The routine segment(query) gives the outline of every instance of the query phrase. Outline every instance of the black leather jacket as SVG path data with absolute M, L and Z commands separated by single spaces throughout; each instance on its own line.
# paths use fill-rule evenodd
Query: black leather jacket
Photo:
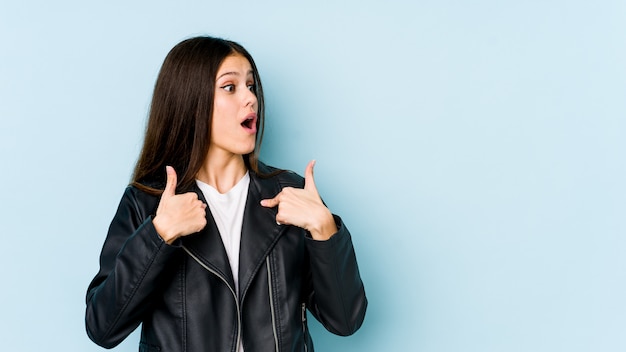
M 100 346 L 111 348 L 118 344 L 142 323 L 140 351 L 236 351 L 237 342 L 241 338 L 246 352 L 263 351 L 314 351 L 306 321 L 306 308 L 331 332 L 341 335 L 351 335 L 362 325 L 367 303 L 349 232 L 339 217 L 335 216 L 338 232 L 326 241 L 316 241 L 307 236 L 305 231 L 295 226 L 276 225 L 276 209 L 263 208 L 259 201 L 275 196 L 284 187 L 303 187 L 303 179 L 290 171 L 270 178 L 262 178 L 250 171 L 251 180 L 245 209 L 240 251 L 239 294 L 235 290 L 229 263 L 214 220 L 207 210 L 207 226 L 201 232 L 180 238 L 172 245 L 165 244 L 151 223 L 160 199 L 130 187 L 126 189 L 111 225 L 100 256 L 100 270 L 89 286 L 86 298 L 86 326 L 89 337 Z M 261 163 L 260 171 L 265 173 L 274 170 Z M 204 202 L 200 189 L 195 190 Z

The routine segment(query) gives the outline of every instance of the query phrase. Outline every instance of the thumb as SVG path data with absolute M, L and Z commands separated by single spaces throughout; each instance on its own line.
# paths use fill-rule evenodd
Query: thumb
M 305 176 L 304 189 L 309 191 L 313 191 L 318 194 L 317 189 L 314 180 L 314 168 L 316 161 L 317 160 L 311 160 L 308 164 L 305 170 Z
M 170 197 L 175 195 L 176 188 L 177 184 L 177 175 L 173 167 L 171 166 L 166 166 L 166 171 L 167 177 L 166 186 L 163 192 L 162 197 Z

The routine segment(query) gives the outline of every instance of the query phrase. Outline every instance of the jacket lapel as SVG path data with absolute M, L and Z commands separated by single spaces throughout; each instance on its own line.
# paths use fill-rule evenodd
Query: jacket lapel
M 244 297 L 252 279 L 280 236 L 285 227 L 276 224 L 276 220 L 277 208 L 267 208 L 260 205 L 260 200 L 272 198 L 280 192 L 280 187 L 275 178 L 263 179 L 259 178 L 252 170 L 249 175 L 251 179 L 243 219 L 239 260 L 239 286 L 240 298 Z
M 277 208 L 266 208 L 260 205 L 260 200 L 272 198 L 280 192 L 280 187 L 275 178 L 265 179 L 259 178 L 254 172 L 250 171 L 250 183 L 244 211 L 240 247 L 239 262 L 239 287 L 240 299 L 244 296 L 254 276 L 270 251 L 280 236 L 285 227 L 276 224 Z M 207 226 L 198 233 L 181 238 L 181 244 L 204 264 L 219 274 L 234 288 L 234 280 L 226 252 L 215 221 L 207 206 Z M 193 191 L 197 193 L 200 200 L 206 203 L 206 199 L 200 189 L 195 184 Z
M 203 230 L 198 233 L 181 238 L 182 245 L 194 255 L 199 260 L 205 265 L 213 270 L 223 277 L 234 290 L 234 282 L 232 272 L 224 246 L 214 218 L 207 206 L 206 216 L 207 224 Z M 193 191 L 198 194 L 199 199 L 206 204 L 207 202 L 202 192 L 197 185 L 194 184 Z

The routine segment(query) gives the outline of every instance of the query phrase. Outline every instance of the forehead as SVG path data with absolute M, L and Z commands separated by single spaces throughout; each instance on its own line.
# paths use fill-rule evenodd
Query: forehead
M 224 75 L 243 75 L 247 76 L 252 74 L 252 68 L 250 62 L 246 58 L 239 54 L 234 54 L 226 57 L 220 66 L 218 70 L 217 77 L 219 78 Z

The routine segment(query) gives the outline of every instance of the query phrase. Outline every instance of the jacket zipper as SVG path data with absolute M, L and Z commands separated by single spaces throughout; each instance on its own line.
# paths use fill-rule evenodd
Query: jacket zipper
M 204 268 L 219 278 L 224 282 L 231 292 L 235 301 L 236 305 L 237 313 L 237 338 L 236 342 L 235 351 L 237 351 L 239 347 L 240 343 L 241 335 L 241 317 L 240 306 L 237 295 L 235 291 L 229 284 L 227 280 L 221 275 L 217 272 L 210 268 L 201 261 L 184 246 L 181 247 L 199 264 Z
M 277 352 L 279 351 L 279 347 L 278 340 L 276 324 L 275 311 L 273 299 L 272 280 L 271 270 L 270 266 L 269 255 L 266 259 L 266 263 L 268 276 L 268 283 L 269 295 L 271 314 L 272 325 L 275 345 L 275 348 Z
M 302 308 L 302 313 L 301 317 L 303 333 L 304 351 L 306 352 L 308 351 L 306 335 L 306 303 L 303 302 L 301 306 Z

